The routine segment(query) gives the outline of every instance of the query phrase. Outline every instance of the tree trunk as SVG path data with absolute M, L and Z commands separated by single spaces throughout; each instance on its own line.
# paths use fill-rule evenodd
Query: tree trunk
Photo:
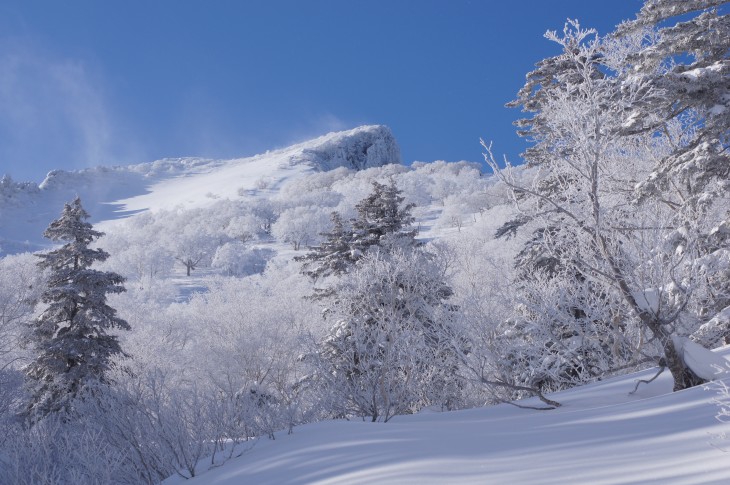
M 677 350 L 671 337 L 667 335 L 662 337 L 664 343 L 663 346 L 667 367 L 672 375 L 674 382 L 673 391 L 677 391 L 705 383 L 706 381 L 693 372 L 685 363 L 682 357 Z
M 663 326 L 659 318 L 641 307 L 637 302 L 627 284 L 623 273 L 613 256 L 608 250 L 605 239 L 601 236 L 597 235 L 596 239 L 597 245 L 609 264 L 616 282 L 625 300 L 638 315 L 643 325 L 651 331 L 654 336 L 661 342 L 667 366 L 674 380 L 673 390 L 677 391 L 707 382 L 694 373 L 685 363 L 682 356 L 678 353 L 671 335 Z

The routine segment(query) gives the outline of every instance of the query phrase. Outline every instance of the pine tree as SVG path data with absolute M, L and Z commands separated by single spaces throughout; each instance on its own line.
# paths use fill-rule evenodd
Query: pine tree
M 386 242 L 414 246 L 416 231 L 410 228 L 414 220 L 411 214 L 414 204 L 402 205 L 404 198 L 393 180 L 386 185 L 373 181 L 373 192 L 355 206 L 359 216 L 352 221 L 353 231 L 353 250 L 363 254 L 372 246 L 381 245 Z
M 339 276 L 347 272 L 373 247 L 386 247 L 388 252 L 396 246 L 414 247 L 418 245 L 415 239 L 416 231 L 410 228 L 414 220 L 411 214 L 414 204 L 402 205 L 404 198 L 392 180 L 388 186 L 373 181 L 373 192 L 355 206 L 359 216 L 350 221 L 349 225 L 344 223 L 339 213 L 333 211 L 332 216 L 333 227 L 331 231 L 321 234 L 324 240 L 321 244 L 312 248 L 306 255 L 294 259 L 304 263 L 301 272 L 315 280 L 331 276 Z
M 295 257 L 295 261 L 303 262 L 301 273 L 315 280 L 330 276 L 338 276 L 344 273 L 356 262 L 357 258 L 352 248 L 352 230 L 346 227 L 339 212 L 332 212 L 331 217 L 333 226 L 330 231 L 321 234 L 324 239 L 322 243 L 312 248 L 307 255 Z
M 123 277 L 115 273 L 90 269 L 94 263 L 105 261 L 109 255 L 103 250 L 90 248 L 90 244 L 104 234 L 93 229 L 91 224 L 85 221 L 89 216 L 78 197 L 72 203 L 66 204 L 59 219 L 53 221 L 43 235 L 53 241 L 65 241 L 62 247 L 40 255 L 39 267 L 50 271 L 47 287 L 40 300 L 47 306 L 31 324 L 30 339 L 38 355 L 25 371 L 31 399 L 27 406 L 27 415 L 32 421 L 54 412 L 73 412 L 73 399 L 97 384 L 108 384 L 106 376 L 113 357 L 123 353 L 116 336 L 106 333 L 112 329 L 130 330 L 127 322 L 116 316 L 116 310 L 106 304 L 106 294 L 124 292 Z

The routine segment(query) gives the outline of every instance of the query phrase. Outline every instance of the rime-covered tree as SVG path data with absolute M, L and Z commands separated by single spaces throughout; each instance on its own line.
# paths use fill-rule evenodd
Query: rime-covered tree
M 409 252 L 399 248 L 390 253 L 369 253 L 335 286 L 326 316 L 333 323 L 318 352 L 320 376 L 333 396 L 333 408 L 341 414 L 368 417 L 373 421 L 390 419 L 393 415 L 416 411 L 427 404 L 453 408 L 458 402 L 461 383 L 457 375 L 458 355 L 464 351 L 464 341 L 458 338 L 454 323 L 456 307 L 448 303 L 453 291 L 444 281 L 443 267 L 429 255 L 418 249 Z
M 622 128 L 625 133 L 653 132 L 674 138 L 674 150 L 657 160 L 652 174 L 639 188 L 645 194 L 666 192 L 673 182 L 691 191 L 685 206 L 693 209 L 707 201 L 707 191 L 711 191 L 715 197 L 724 186 L 716 187 L 718 180 L 727 182 L 730 166 L 727 149 L 730 142 L 730 14 L 722 14 L 719 9 L 727 12 L 728 0 L 647 0 L 635 20 L 621 24 L 613 36 L 619 41 L 640 34 L 643 41 L 636 51 L 626 56 L 622 79 L 623 89 L 641 93 L 641 101 L 629 104 L 626 122 Z M 681 130 L 672 130 L 670 124 L 678 120 Z
M 415 239 L 416 231 L 411 228 L 414 219 L 411 214 L 414 204 L 403 205 L 404 198 L 393 180 L 389 185 L 373 182 L 373 192 L 356 205 L 357 217 L 351 220 L 349 225 L 345 223 L 339 213 L 332 213 L 332 230 L 322 234 L 323 242 L 317 246 L 313 247 L 309 253 L 295 259 L 303 263 L 302 273 L 315 279 L 330 276 L 338 276 L 346 272 L 373 247 L 388 246 L 388 250 L 395 246 L 412 247 L 417 245 Z
M 704 284 L 701 266 L 695 263 L 701 243 L 701 230 L 679 214 L 692 202 L 682 198 L 683 189 L 668 192 L 656 191 L 636 201 L 633 188 L 659 179 L 653 162 L 671 158 L 681 140 L 673 139 L 672 132 L 693 131 L 679 120 L 666 124 L 666 130 L 626 130 L 635 121 L 636 109 L 653 104 L 660 93 L 649 83 L 624 82 L 635 69 L 627 69 L 627 61 L 644 49 L 642 36 L 610 40 L 599 38 L 595 31 L 582 29 L 577 22 L 568 22 L 562 36 L 550 31 L 545 36 L 563 47 L 560 55 L 542 61 L 531 74 L 513 106 L 520 106 L 531 116 L 519 122 L 521 136 L 529 136 L 534 145 L 525 153 L 526 160 L 538 170 L 531 186 L 520 183 L 495 162 L 487 145 L 487 161 L 513 191 L 514 198 L 525 216 L 511 225 L 512 229 L 531 221 L 543 231 L 538 246 L 554 259 L 565 284 L 585 285 L 588 281 L 595 289 L 590 293 L 611 295 L 607 301 L 622 302 L 613 315 L 624 335 L 638 335 L 642 351 L 654 356 L 671 371 L 677 391 L 702 382 L 682 358 L 681 343 L 697 326 L 696 302 Z M 662 113 L 647 110 L 644 118 L 646 123 L 656 123 Z M 695 178 L 710 174 L 711 165 L 695 166 Z M 703 224 L 713 220 L 718 223 L 717 213 L 704 212 L 699 219 Z M 714 146 L 719 141 L 709 134 L 701 145 Z M 611 329 L 610 320 L 602 326 Z
M 502 333 L 514 342 L 514 347 L 504 344 L 505 362 L 510 362 L 518 382 L 545 390 L 555 390 L 595 379 L 635 357 L 625 336 L 633 332 L 615 331 L 622 307 L 616 307 L 610 282 L 605 280 L 605 258 L 601 241 L 611 243 L 615 240 L 614 228 L 621 225 L 633 174 L 625 169 L 628 160 L 640 155 L 634 146 L 626 145 L 615 132 L 621 121 L 620 108 L 608 109 L 619 91 L 603 62 L 608 53 L 595 31 L 582 29 L 577 22 L 568 22 L 562 36 L 550 31 L 545 36 L 561 45 L 562 54 L 539 61 L 511 106 L 523 108 L 530 116 L 518 121 L 519 134 L 535 142 L 523 155 L 536 176 L 530 186 L 524 186 L 494 165 L 497 173 L 504 176 L 522 213 L 497 231 L 497 237 L 511 236 L 523 225 L 533 233 L 515 259 L 516 283 L 520 296 L 514 318 L 503 324 Z M 636 162 L 634 172 L 640 171 L 643 165 Z
M 357 256 L 352 247 L 353 234 L 351 229 L 346 226 L 338 212 L 331 213 L 332 227 L 330 231 L 321 234 L 323 240 L 319 245 L 312 247 L 309 253 L 300 257 L 294 257 L 298 261 L 303 262 L 302 273 L 316 280 L 323 277 L 338 276 L 346 272 L 357 260 Z
M 403 205 L 404 198 L 393 180 L 387 185 L 373 181 L 373 192 L 356 205 L 357 217 L 352 220 L 353 236 L 352 246 L 354 250 L 360 253 L 365 253 L 369 247 L 383 244 L 387 238 L 398 244 L 413 245 L 416 231 L 411 228 L 414 219 L 411 214 L 414 204 Z
M 315 297 L 326 302 L 326 318 L 333 322 L 325 338 L 315 350 L 314 360 L 318 363 L 319 376 L 334 397 L 333 408 L 347 415 L 369 416 L 373 420 L 387 420 L 395 414 L 412 411 L 424 405 L 437 404 L 448 407 L 456 405 L 461 385 L 455 372 L 461 348 L 457 349 L 453 321 L 456 308 L 447 302 L 453 292 L 446 283 L 443 270 L 433 256 L 424 252 L 415 239 L 411 216 L 412 204 L 405 204 L 398 188 L 392 180 L 389 185 L 373 182 L 373 192 L 356 205 L 357 217 L 345 224 L 337 212 L 332 215 L 333 229 L 324 235 L 324 241 L 299 260 L 304 262 L 302 272 L 314 279 L 334 277 L 327 288 L 316 290 Z
M 130 326 L 126 321 L 116 316 L 116 311 L 106 303 L 106 294 L 124 292 L 123 277 L 115 273 L 92 269 L 93 263 L 105 261 L 109 255 L 103 250 L 90 248 L 91 243 L 103 234 L 94 230 L 86 220 L 89 216 L 77 197 L 73 202 L 66 204 L 60 217 L 51 223 L 43 235 L 50 240 L 64 243 L 61 247 L 40 255 L 39 267 L 49 271 L 47 288 L 40 299 L 44 305 L 40 314 L 30 325 L 29 338 L 38 356 L 26 369 L 26 378 L 31 397 L 26 410 L 29 417 L 34 420 L 53 412 L 73 411 L 73 398 L 99 384 L 106 384 L 112 357 L 123 353 L 117 338 L 107 332 L 114 329 L 130 330 Z
M 730 203 L 730 65 L 730 17 L 727 0 L 647 0 L 635 20 L 621 24 L 613 36 L 616 42 L 627 43 L 627 39 L 640 38 L 641 42 L 635 51 L 626 56 L 620 80 L 624 91 L 641 93 L 641 102 L 630 101 L 622 133 L 627 136 L 646 132 L 669 139 L 673 148 L 656 159 L 649 176 L 638 184 L 636 194 L 640 201 L 657 198 L 676 212 L 676 231 L 667 238 L 673 241 L 675 250 L 689 247 L 688 235 L 696 235 L 695 254 L 689 254 L 698 264 L 703 284 L 696 289 L 694 315 L 704 328 L 694 338 L 706 345 L 713 346 L 730 340 L 730 326 L 717 324 L 716 315 L 730 308 L 730 214 L 727 209 Z

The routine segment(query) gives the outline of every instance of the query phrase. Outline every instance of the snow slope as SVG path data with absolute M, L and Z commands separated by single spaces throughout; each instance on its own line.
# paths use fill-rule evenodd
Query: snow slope
M 399 147 L 388 127 L 375 125 L 356 128 L 348 131 L 332 133 L 289 147 L 246 158 L 227 160 L 209 160 L 196 158 L 166 159 L 144 164 L 115 167 L 100 167 L 70 172 L 59 170 L 50 172 L 41 184 L 17 183 L 7 178 L 0 181 L 0 255 L 43 248 L 49 243 L 41 236 L 48 224 L 60 214 L 64 203 L 80 195 L 87 211 L 92 215 L 91 222 L 95 224 L 126 217 L 142 211 L 165 209 L 181 206 L 188 208 L 206 206 L 221 198 L 233 199 L 245 195 L 255 195 L 260 192 L 274 193 L 290 180 L 308 172 L 330 170 L 337 167 L 345 167 L 358 170 L 393 163 L 401 163 Z
M 398 417 L 388 423 L 328 421 L 295 428 L 293 435 L 279 434 L 274 441 L 262 439 L 240 456 L 191 480 L 174 477 L 165 481 L 168 485 L 176 483 L 220 485 L 255 484 L 513 484 L 522 483 L 559 484 L 574 483 L 607 484 L 627 483 L 658 484 L 730 484 L 730 451 L 724 452 L 713 444 L 730 445 L 717 436 L 729 426 L 714 419 L 719 409 L 712 401 L 716 396 L 715 391 L 699 387 L 673 393 L 671 379 L 667 372 L 649 385 L 641 385 L 635 395 L 629 395 L 636 380 L 651 378 L 657 369 L 648 370 L 551 395 L 564 406 L 550 412 L 519 409 L 508 404 L 456 412 L 423 414 Z M 721 350 L 727 359 L 730 349 Z

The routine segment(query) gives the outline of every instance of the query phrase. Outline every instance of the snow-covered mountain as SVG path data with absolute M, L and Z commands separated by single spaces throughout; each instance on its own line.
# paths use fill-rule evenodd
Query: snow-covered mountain
M 28 182 L 15 182 L 7 175 L 0 182 L 0 255 L 37 249 L 48 246 L 42 236 L 42 232 L 59 213 L 64 204 L 79 195 L 95 223 L 123 218 L 147 210 L 205 207 L 220 199 L 233 199 L 262 192 L 271 196 L 291 180 L 308 173 L 331 170 L 340 167 L 358 170 L 401 162 L 400 150 L 389 127 L 376 125 L 359 127 L 348 131 L 330 133 L 312 140 L 250 157 L 227 160 L 214 160 L 195 158 L 166 159 L 136 165 L 92 168 L 75 171 L 54 170 L 39 184 Z
M 302 358 L 332 325 L 310 298 L 313 283 L 302 275 L 296 259 L 330 223 L 330 212 L 337 211 L 345 221 L 355 216 L 355 206 L 372 192 L 373 182 L 394 182 L 413 209 L 418 236 L 434 254 L 448 262 L 443 268 L 455 293 L 454 303 L 463 310 L 459 324 L 477 340 L 497 331 L 487 325 L 511 317 L 513 258 L 529 234 L 495 240 L 494 232 L 515 214 L 504 185 L 482 173 L 478 164 L 441 162 L 402 164 L 398 144 L 385 126 L 364 126 L 255 156 L 231 160 L 167 159 L 137 165 L 51 172 L 41 184 L 0 181 L 0 255 L 48 247 L 41 233 L 69 199 L 80 196 L 96 227 L 108 233 L 98 244 L 112 255 L 105 267 L 125 275 L 127 292 L 109 298 L 133 329 L 119 336 L 142 389 L 166 386 L 159 403 L 153 394 L 137 394 L 142 411 L 159 404 L 170 419 L 184 421 L 190 429 L 160 426 L 136 444 L 145 454 L 162 457 L 151 476 L 161 479 L 180 469 L 181 476 L 197 475 L 190 483 L 231 485 L 240 483 L 283 484 L 308 483 L 727 483 L 730 479 L 730 462 L 726 453 L 728 424 L 718 423 L 716 414 L 730 410 L 730 394 L 717 383 L 673 393 L 668 373 L 630 395 L 637 379 L 649 380 L 657 371 L 650 369 L 549 395 L 563 405 L 555 410 L 537 411 L 496 403 L 495 391 L 471 383 L 461 411 L 439 413 L 428 407 L 413 415 L 395 416 L 388 424 L 318 418 L 319 394 L 285 396 L 290 382 L 299 382 Z M 181 453 L 189 469 L 182 470 L 181 458 L 152 449 L 162 436 L 177 436 L 210 452 L 210 439 L 197 427 L 221 422 L 220 391 L 225 387 L 234 401 L 253 399 L 250 422 L 259 427 L 222 438 L 215 456 Z M 32 255 L 5 257 L 9 268 L 36 267 Z M 199 256 L 200 265 L 187 275 L 182 261 Z M 225 439 L 249 437 L 232 453 Z M 492 347 L 476 348 L 470 354 L 487 356 Z M 515 168 L 513 176 L 529 178 L 531 171 Z M 9 272 L 5 287 L 14 288 L 16 278 Z M 730 353 L 726 347 L 714 355 L 725 360 Z M 292 434 L 278 430 L 297 423 Z M 96 449 L 87 448 L 92 460 L 98 461 Z M 517 404 L 540 404 L 533 397 Z M 184 482 L 174 474 L 168 483 Z M 129 422 L 128 416 L 113 425 Z

